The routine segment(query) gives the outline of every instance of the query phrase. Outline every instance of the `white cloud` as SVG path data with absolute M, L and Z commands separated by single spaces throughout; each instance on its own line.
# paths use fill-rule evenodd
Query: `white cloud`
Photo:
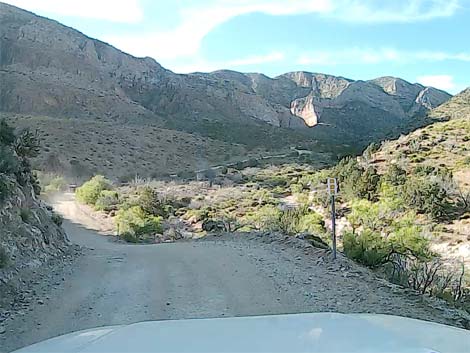
M 161 60 L 185 57 L 191 57 L 198 53 L 203 38 L 215 28 L 233 18 L 240 15 L 258 12 L 273 15 L 288 15 L 317 13 L 321 15 L 343 21 L 360 23 L 381 22 L 405 22 L 427 20 L 438 17 L 452 16 L 458 8 L 458 0 L 402 0 L 385 2 L 373 0 L 291 0 L 287 1 L 279 0 L 208 0 L 196 2 L 185 0 L 181 1 L 180 20 L 174 28 L 157 32 L 123 36 L 106 36 L 105 40 L 125 51 L 129 52 L 137 56 L 151 56 Z
M 135 23 L 140 22 L 143 18 L 143 10 L 139 0 L 84 0 L 76 1 L 54 0 L 2 0 L 2 1 L 18 7 L 32 11 L 42 15 L 54 15 L 96 19 L 124 23 Z
M 430 86 L 438 88 L 444 90 L 454 91 L 456 88 L 456 84 L 455 84 L 453 76 L 449 75 L 424 75 L 426 76 L 421 76 L 417 77 L 417 82 L 422 84 L 425 86 Z
M 174 65 L 172 68 L 173 71 L 179 73 L 189 73 L 198 71 L 203 72 L 210 72 L 223 69 L 239 69 L 251 65 L 256 65 L 281 61 L 285 59 L 285 55 L 281 52 L 273 52 L 265 55 L 251 56 L 244 58 L 227 61 L 212 62 L 207 60 L 199 59 L 189 64 L 181 65 Z
M 399 50 L 392 48 L 381 48 L 375 49 L 354 47 L 340 50 L 321 50 L 308 52 L 303 54 L 298 57 L 296 62 L 301 65 L 317 65 L 332 66 L 344 64 L 366 64 L 391 63 L 434 62 L 448 60 L 470 62 L 470 53 L 460 52 L 462 53 L 449 53 L 437 51 L 411 51 Z
M 459 0 L 398 0 L 388 1 L 366 0 L 333 0 L 334 8 L 327 16 L 350 22 L 368 23 L 381 22 L 412 22 L 430 20 L 434 18 L 448 17 L 453 15 L 459 8 Z
M 284 15 L 300 13 L 326 12 L 331 10 L 329 0 L 294 0 L 286 2 L 279 0 L 270 1 L 264 0 L 249 1 L 245 0 L 233 1 L 222 0 L 209 3 L 205 2 L 205 7 L 188 7 L 181 11 L 181 22 L 173 29 L 151 33 L 125 36 L 106 36 L 105 40 L 123 50 L 138 56 L 152 56 L 161 60 L 193 56 L 198 52 L 203 38 L 216 27 L 236 16 L 255 12 L 259 12 L 274 15 Z

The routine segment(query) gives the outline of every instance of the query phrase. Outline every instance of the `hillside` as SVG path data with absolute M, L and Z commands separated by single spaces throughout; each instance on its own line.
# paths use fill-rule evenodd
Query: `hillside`
M 0 3 L 0 111 L 19 116 L 48 117 L 40 123 L 50 131 L 51 139 L 60 142 L 50 146 L 51 151 L 61 156 L 66 163 L 75 157 L 69 148 L 60 148 L 60 144 L 66 144 L 53 125 L 59 119 L 58 125 L 71 126 L 69 121 L 77 121 L 85 126 L 89 124 L 102 131 L 110 126 L 128 126 L 137 131 L 151 126 L 154 136 L 142 138 L 134 147 L 139 150 L 139 144 L 152 145 L 154 140 L 165 141 L 167 135 L 178 136 L 183 145 L 202 138 L 208 150 L 217 150 L 234 158 L 245 158 L 245 151 L 257 149 L 279 150 L 296 144 L 315 149 L 317 140 L 336 154 L 337 141 L 360 148 L 373 141 L 396 136 L 426 124 L 425 113 L 451 96 L 436 89 L 406 82 L 398 78 L 384 77 L 369 81 L 356 81 L 324 74 L 301 72 L 292 72 L 272 78 L 257 73 L 247 74 L 231 71 L 219 71 L 210 73 L 176 74 L 164 68 L 151 58 L 136 58 L 98 40 L 90 38 L 71 28 L 12 6 Z M 193 152 L 181 158 L 173 158 L 171 171 L 184 169 L 199 164 Z M 104 174 L 110 171 L 102 166 L 109 160 L 89 154 L 79 156 L 84 164 L 90 158 Z M 78 142 L 93 143 L 93 148 L 105 155 L 105 150 L 93 140 L 80 140 L 88 134 L 76 130 Z M 203 163 L 210 165 L 219 163 L 221 158 L 208 153 Z M 148 165 L 160 161 L 143 153 L 137 157 Z M 133 170 L 145 175 L 152 171 L 138 164 Z M 172 155 L 169 146 L 161 143 L 164 154 Z M 149 147 L 149 153 L 158 154 L 162 151 Z M 244 146 L 231 148 L 226 143 Z M 35 119 L 22 120 L 34 123 Z M 116 138 L 113 144 L 121 144 Z
M 470 115 L 470 88 L 467 88 L 452 99 L 442 104 L 430 112 L 430 117 L 435 118 L 445 119 L 468 118 Z
M 448 256 L 463 259 L 470 264 L 470 143 L 470 89 L 466 89 L 448 101 L 431 112 L 431 116 L 451 120 L 442 122 L 438 122 L 401 137 L 397 140 L 386 142 L 372 158 L 373 164 L 380 170 L 385 171 L 388 165 L 393 164 L 399 165 L 408 171 L 440 168 L 450 174 L 451 178 L 444 182 L 443 187 L 448 191 L 449 195 L 458 199 L 458 204 L 465 210 L 448 215 L 445 222 L 436 231 L 436 248 Z
M 28 270 L 33 270 L 55 258 L 61 259 L 65 255 L 69 245 L 64 231 L 61 227 L 62 218 L 54 213 L 38 198 L 39 190 L 37 181 L 31 170 L 29 159 L 39 153 L 37 136 L 26 130 L 17 130 L 16 133 L 6 124 L 4 120 L 0 120 L 0 294 L 0 307 L 4 307 L 8 298 L 3 291 L 9 285 L 11 280 L 18 281 Z

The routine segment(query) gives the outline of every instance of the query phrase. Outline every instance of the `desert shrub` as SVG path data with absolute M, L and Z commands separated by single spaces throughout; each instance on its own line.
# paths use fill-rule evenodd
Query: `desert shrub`
M 377 202 L 373 202 L 363 199 L 356 199 L 351 202 L 351 211 L 347 218 L 352 228 L 353 232 L 360 227 L 374 231 L 384 232 L 400 215 L 401 210 L 397 206 L 393 199 L 391 200 L 384 199 Z
M 380 177 L 374 167 L 369 167 L 365 169 L 360 165 L 355 158 L 347 157 L 342 159 L 333 170 L 333 173 L 337 176 L 342 197 L 348 200 L 355 198 L 365 198 L 369 200 L 373 200 L 377 198 L 377 192 L 380 180 Z
M 138 189 L 138 197 L 136 203 L 139 206 L 143 209 L 145 213 L 156 216 L 160 216 L 165 218 L 172 213 L 172 208 L 171 204 L 165 202 L 166 200 L 160 198 L 160 197 L 156 190 L 148 186 L 145 186 Z
M 365 169 L 357 180 L 352 180 L 349 186 L 352 192 L 353 196 L 370 200 L 375 200 L 377 197 L 377 191 L 380 181 L 380 177 L 374 167 L 369 167 Z
M 1 246 L 0 247 L 0 268 L 3 268 L 7 266 L 9 262 L 9 259 L 5 249 Z
M 325 228 L 325 223 L 323 217 L 319 214 L 315 212 L 311 212 L 304 215 L 300 218 L 299 223 L 299 229 L 298 227 L 299 232 L 307 232 L 316 235 L 325 233 L 326 229 Z
M 51 219 L 58 227 L 62 226 L 63 222 L 63 218 L 60 214 L 54 213 L 52 213 L 51 218 Z
M 389 184 L 395 186 L 403 185 L 406 181 L 406 171 L 395 164 L 391 164 L 384 175 L 383 176 L 383 180 Z
M 94 208 L 99 211 L 104 211 L 108 212 L 116 209 L 119 202 L 119 196 L 117 192 L 116 191 L 108 190 L 103 190 L 100 194 L 95 203 Z
M 377 267 L 388 262 L 391 251 L 390 245 L 380 233 L 369 230 L 364 230 L 363 232 L 356 234 L 348 232 L 343 235 L 343 245 L 344 253 L 350 258 L 364 265 L 371 267 Z
M 20 211 L 20 218 L 21 218 L 23 222 L 28 223 L 28 222 L 31 218 L 32 214 L 32 211 L 30 209 L 26 208 L 21 208 Z
M 419 260 L 423 260 L 424 261 L 430 259 L 433 255 L 429 247 L 429 240 L 423 236 L 422 226 L 416 223 L 416 215 L 411 213 L 393 221 L 390 227 L 391 232 L 387 239 L 394 253 L 397 253 L 403 255 L 408 255 Z
M 303 215 L 302 211 L 298 209 L 286 209 L 288 210 L 283 210 L 280 214 L 278 225 L 279 225 L 279 230 L 286 234 L 293 235 L 299 232 L 300 224 L 300 219 Z
M 280 209 L 278 207 L 271 205 L 266 205 L 261 207 L 252 214 L 246 217 L 247 224 L 253 225 L 256 229 L 260 230 L 271 231 L 275 231 L 279 229 L 279 221 L 281 213 Z
M 161 217 L 146 214 L 140 206 L 135 206 L 125 209 L 121 209 L 117 211 L 115 220 L 118 232 L 122 237 L 125 237 L 131 235 L 139 239 L 149 235 L 162 232 Z
M 102 191 L 107 190 L 111 190 L 112 186 L 111 182 L 103 176 L 97 175 L 91 179 L 83 184 L 81 187 L 77 188 L 76 193 L 77 200 L 83 203 L 91 205 L 95 205 L 97 200 L 99 197 Z
M 440 219 L 446 216 L 452 207 L 447 190 L 436 178 L 428 177 L 424 177 L 418 178 L 414 177 L 410 177 L 403 186 L 402 191 L 403 200 L 407 206 L 414 209 L 420 213 L 426 214 L 435 219 Z
M 394 254 L 388 272 L 390 280 L 395 283 L 413 288 L 423 294 L 429 294 L 443 299 L 455 305 L 460 306 L 468 299 L 468 285 L 465 281 L 465 267 L 462 263 L 460 266 L 450 265 L 435 257 L 425 260 L 421 260 L 411 257 Z

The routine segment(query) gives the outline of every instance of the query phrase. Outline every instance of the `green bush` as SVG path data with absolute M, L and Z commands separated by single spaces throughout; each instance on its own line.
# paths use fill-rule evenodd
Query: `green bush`
M 150 235 L 162 232 L 161 217 L 146 214 L 140 206 L 134 206 L 127 209 L 120 209 L 116 214 L 116 218 L 115 218 L 118 234 L 123 238 L 131 236 L 140 239 L 144 238 L 146 235 Z
M 103 176 L 97 175 L 82 185 L 81 187 L 77 188 L 76 193 L 77 200 L 83 203 L 91 205 L 95 205 L 97 200 L 99 197 L 102 191 L 107 190 L 111 190 L 112 188 L 111 182 Z
M 104 211 L 109 212 L 109 211 L 117 209 L 117 208 L 119 201 L 119 196 L 117 192 L 116 191 L 108 190 L 103 190 L 100 194 L 96 201 L 94 208 L 99 211 Z
M 356 234 L 348 232 L 343 235 L 343 245 L 344 253 L 350 258 L 364 265 L 371 267 L 378 267 L 388 262 L 391 251 L 390 245 L 380 233 L 369 230 L 365 230 L 359 234 Z
M 422 177 L 418 178 L 414 177 L 410 177 L 404 185 L 402 191 L 403 199 L 406 205 L 420 213 L 426 214 L 437 220 L 446 216 L 452 207 L 446 188 L 435 178 L 427 177 Z
M 3 268 L 7 266 L 9 262 L 8 256 L 5 249 L 1 246 L 0 247 L 0 268 Z

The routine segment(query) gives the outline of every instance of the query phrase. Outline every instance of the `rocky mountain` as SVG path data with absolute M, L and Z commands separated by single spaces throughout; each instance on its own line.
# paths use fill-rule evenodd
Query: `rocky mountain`
M 246 74 L 227 70 L 208 73 L 176 74 L 164 68 L 151 58 L 136 58 L 57 22 L 0 2 L 0 111 L 22 115 L 45 116 L 61 119 L 100 122 L 115 122 L 145 126 L 150 124 L 158 128 L 181 131 L 230 143 L 241 144 L 249 149 L 259 147 L 271 149 L 286 147 L 293 141 L 311 146 L 316 139 L 331 143 L 335 140 L 363 145 L 376 140 L 406 132 L 426 123 L 422 118 L 428 110 L 446 101 L 451 95 L 436 89 L 406 82 L 398 78 L 384 77 L 369 81 L 357 81 L 329 75 L 304 72 L 292 72 L 273 78 L 258 74 Z

